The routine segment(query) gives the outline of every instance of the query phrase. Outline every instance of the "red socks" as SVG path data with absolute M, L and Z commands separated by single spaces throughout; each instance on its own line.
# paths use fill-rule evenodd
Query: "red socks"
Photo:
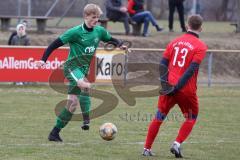
M 154 140 L 158 133 L 160 126 L 161 125 L 163 121 L 157 120 L 155 117 L 150 124 L 149 126 L 147 135 L 144 148 L 147 149 L 151 149 L 152 143 L 153 145 Z
M 181 143 L 188 137 L 191 132 L 194 125 L 196 121 L 195 119 L 186 119 L 186 120 L 182 125 L 179 131 L 178 135 L 176 139 L 177 142 Z
M 153 143 L 158 133 L 160 126 L 161 125 L 163 121 L 159 120 L 158 121 L 155 117 L 150 124 L 149 126 L 147 135 L 144 147 L 146 149 L 151 149 Z M 195 119 L 186 119 L 186 120 L 182 125 L 179 131 L 178 135 L 176 139 L 177 142 L 181 144 L 182 142 L 186 140 L 186 139 L 189 135 L 191 132 L 194 125 L 196 121 Z
M 144 147 L 146 149 L 151 149 L 153 143 L 158 133 L 160 126 L 161 125 L 163 121 L 157 120 L 156 118 L 154 119 L 153 119 L 149 126 L 147 135 Z M 191 132 L 194 125 L 196 121 L 196 120 L 191 119 L 187 119 L 182 125 L 180 129 L 177 137 L 176 140 L 179 143 L 181 143 L 186 140 L 186 139 L 189 135 Z

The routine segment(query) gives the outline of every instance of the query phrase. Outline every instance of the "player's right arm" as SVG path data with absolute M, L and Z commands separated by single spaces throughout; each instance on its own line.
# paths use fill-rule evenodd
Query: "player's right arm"
M 160 94 L 161 95 L 165 95 L 171 92 L 173 87 L 168 82 L 168 68 L 169 64 L 170 50 L 170 44 L 168 44 L 166 50 L 164 52 L 162 57 L 160 61 L 159 67 L 159 71 L 160 81 L 162 89 L 161 88 L 159 92 Z
M 171 55 L 169 54 L 171 53 L 170 48 L 171 44 L 172 43 L 168 44 L 165 51 L 164 52 L 162 57 L 160 61 L 159 69 L 159 73 L 163 73 L 161 72 L 162 68 L 160 67 L 164 67 L 168 68 L 169 64 L 169 60 Z M 161 75 L 160 76 L 161 79 L 165 81 L 168 81 L 168 72 L 167 74 Z
M 75 27 L 70 29 L 65 32 L 59 37 L 50 44 L 45 51 L 40 61 L 37 61 L 35 62 L 38 67 L 41 67 L 45 65 L 45 63 L 52 52 L 56 49 L 62 46 L 67 43 L 74 41 L 75 35 L 76 30 Z
M 40 67 L 44 66 L 48 58 L 53 51 L 58 48 L 64 45 L 64 43 L 60 40 L 62 39 L 58 38 L 52 42 L 47 48 L 44 53 L 40 61 L 37 61 L 35 62 L 38 67 Z

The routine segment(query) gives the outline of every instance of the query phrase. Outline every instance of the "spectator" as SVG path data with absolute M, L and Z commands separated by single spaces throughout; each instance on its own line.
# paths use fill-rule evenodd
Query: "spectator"
M 17 31 L 16 31 L 12 32 L 12 33 L 9 38 L 8 43 L 8 45 L 11 45 L 12 38 L 16 35 L 17 35 Z M 20 23 L 26 26 L 24 27 L 27 27 L 27 22 L 28 21 L 24 20 Z
M 9 38 L 10 40 L 10 45 L 19 45 L 26 46 L 30 45 L 30 39 L 27 37 L 26 32 L 26 25 L 24 24 L 18 24 L 16 28 L 16 35 L 13 35 L 11 39 L 11 37 Z M 16 85 L 20 85 L 27 84 L 29 83 L 17 82 L 16 81 Z
M 153 26 L 155 26 L 157 31 L 161 31 L 164 29 L 160 27 L 159 26 L 156 21 L 156 20 L 153 16 L 151 12 L 147 11 L 144 11 L 144 0 L 128 0 L 128 11 L 133 20 L 138 23 L 144 23 L 143 35 L 144 37 L 148 36 L 148 32 L 149 22 L 151 22 Z
M 105 5 L 106 7 L 106 15 L 108 19 L 109 17 L 109 20 L 116 22 L 116 21 L 123 22 L 124 24 L 125 32 L 127 36 L 130 32 L 129 22 L 130 23 L 132 23 L 130 16 L 128 15 L 127 8 L 123 6 L 122 1 L 123 0 L 107 0 Z
M 186 32 L 185 22 L 184 17 L 184 6 L 183 4 L 184 0 L 169 0 L 169 31 L 171 32 L 175 31 L 173 29 L 173 25 L 174 15 L 175 9 L 176 7 L 179 15 L 179 19 L 182 30 L 182 32 Z
M 26 26 L 23 24 L 18 24 L 16 28 L 16 30 L 17 34 L 13 36 L 10 42 L 10 45 L 19 45 L 26 46 L 30 45 L 30 39 L 27 37 L 26 32 Z

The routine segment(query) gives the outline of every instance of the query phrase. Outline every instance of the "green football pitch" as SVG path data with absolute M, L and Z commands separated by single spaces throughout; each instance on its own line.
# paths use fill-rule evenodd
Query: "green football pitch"
M 148 158 L 141 156 L 141 154 L 148 124 L 156 111 L 157 101 L 158 97 L 137 98 L 136 106 L 128 106 L 124 101 L 119 98 L 118 106 L 112 111 L 91 121 L 90 131 L 82 131 L 80 128 L 81 122 L 77 121 L 73 121 L 60 133 L 65 143 L 56 143 L 47 141 L 47 137 L 55 122 L 55 118 L 54 109 L 57 103 L 65 99 L 66 95 L 56 92 L 47 86 L 24 86 L 0 85 L 0 159 L 7 160 L 86 160 L 143 160 L 148 159 L 153 160 L 157 159 L 166 160 L 176 159 L 169 153 L 169 148 L 176 136 L 179 126 L 184 121 L 177 106 L 170 112 L 168 118 L 162 126 L 153 146 L 153 150 L 157 156 Z M 194 160 L 224 160 L 228 159 L 235 160 L 239 159 L 240 131 L 240 104 L 240 87 L 213 87 L 209 88 L 201 86 L 198 91 L 200 106 L 200 112 L 198 121 L 191 135 L 183 145 L 183 154 L 185 159 Z M 98 131 L 100 125 L 105 122 L 112 122 L 117 126 L 118 130 L 116 138 L 112 141 L 105 141 L 100 138 Z M 106 91 L 117 95 L 113 88 L 109 86 L 97 87 L 97 89 Z M 99 100 L 93 99 L 93 107 L 99 105 Z

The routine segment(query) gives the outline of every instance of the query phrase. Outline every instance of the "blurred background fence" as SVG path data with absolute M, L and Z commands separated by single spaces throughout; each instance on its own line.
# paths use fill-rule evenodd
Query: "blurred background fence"
M 7 1 L 1 0 L 0 11 L 0 15 L 6 15 L 39 16 L 51 16 L 58 17 L 64 14 L 65 11 L 67 11 L 66 16 L 71 17 L 81 17 L 83 8 L 87 3 L 95 3 L 100 5 L 103 10 L 105 10 L 104 4 L 105 0 L 46 0 L 9 0 Z M 185 10 L 185 14 L 195 13 L 199 13 L 203 16 L 205 20 L 230 21 L 236 21 L 238 16 L 237 10 L 239 9 L 238 2 L 240 0 L 184 0 Z M 168 0 L 145 0 L 145 8 L 153 13 L 156 18 L 162 19 L 166 19 L 168 16 Z M 127 0 L 122 0 L 126 4 Z
M 200 84 L 208 85 L 209 87 L 213 85 L 240 85 L 240 68 L 239 64 L 240 54 L 240 50 L 208 50 L 205 58 L 200 67 L 198 81 L 199 85 Z M 154 63 L 159 64 L 164 49 L 149 49 L 137 48 L 133 48 L 131 53 L 129 54 L 128 58 L 128 62 L 131 63 Z

